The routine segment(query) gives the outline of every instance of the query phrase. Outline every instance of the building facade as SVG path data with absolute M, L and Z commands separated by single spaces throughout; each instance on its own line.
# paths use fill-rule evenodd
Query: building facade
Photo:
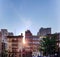
M 8 32 L 7 29 L 1 29 L 2 37 L 2 42 L 3 40 L 6 44 L 7 41 L 5 40 L 7 39 L 6 36 L 8 36 Z
M 47 34 L 51 34 L 51 28 L 40 28 L 39 32 L 36 34 L 39 36 L 46 36 Z
M 2 35 L 0 31 L 0 55 L 1 57 L 2 47 Z
M 1 49 L 2 47 L 2 53 L 4 50 L 4 48 L 7 52 L 7 36 L 10 35 L 8 36 L 13 36 L 13 33 L 7 31 L 9 30 L 6 29 L 1 29 L 0 33 L 1 31 L 1 37 L 2 41 L 1 39 L 2 44 Z M 4 45 L 4 46 L 3 47 L 3 45 Z
M 37 51 L 39 46 L 39 37 L 36 35 L 32 35 L 31 31 L 30 30 L 26 30 L 28 31 L 25 31 L 25 40 L 27 44 L 26 43 L 26 48 L 25 49 L 32 52 L 35 51 Z
M 31 30 L 27 30 L 26 32 L 25 30 L 25 38 L 26 44 L 25 49 L 28 51 L 32 51 L 32 44 L 33 46 L 32 41 L 33 40 L 32 33 L 29 31 Z
M 33 44 L 33 51 L 38 51 L 40 42 L 39 37 L 34 35 L 33 38 L 33 42 L 32 40 Z
M 15 35 L 11 32 L 8 32 L 8 36 L 13 36 Z
M 23 47 L 22 41 L 23 37 L 23 35 L 19 35 L 21 36 L 7 36 L 8 48 L 7 46 L 8 51 L 8 55 L 9 53 L 8 57 L 21 57 L 21 51 Z

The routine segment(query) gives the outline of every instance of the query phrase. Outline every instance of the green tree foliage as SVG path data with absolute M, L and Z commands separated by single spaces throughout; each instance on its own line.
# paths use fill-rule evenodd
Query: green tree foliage
M 42 39 L 42 41 L 40 41 L 40 50 L 43 50 L 45 56 L 46 55 L 51 55 L 55 53 L 56 49 L 56 39 L 55 35 L 51 37 L 47 36 L 47 37 Z
M 1 57 L 7 57 L 8 53 L 7 55 L 7 51 L 2 51 L 1 53 Z

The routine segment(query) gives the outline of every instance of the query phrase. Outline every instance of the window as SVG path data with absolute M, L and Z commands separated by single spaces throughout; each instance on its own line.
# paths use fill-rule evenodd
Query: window
M 14 38 L 13 40 L 12 38 L 12 42 L 18 42 L 18 39 Z
M 12 46 L 17 46 L 19 44 L 12 44 Z
M 39 38 L 33 38 L 33 40 L 39 40 Z
M 33 42 L 33 44 L 39 44 L 39 42 Z

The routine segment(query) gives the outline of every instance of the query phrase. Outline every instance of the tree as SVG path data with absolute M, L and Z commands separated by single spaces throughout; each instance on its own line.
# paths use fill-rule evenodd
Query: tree
M 56 48 L 56 38 L 54 34 L 53 36 L 49 37 L 50 36 L 46 36 L 46 38 L 43 38 L 40 42 L 40 50 L 42 50 L 45 56 L 46 55 L 51 55 L 55 54 Z
M 6 48 L 5 44 L 6 45 L 3 40 L 2 44 L 2 48 L 1 57 L 7 57 L 8 53 L 6 49 Z
M 1 57 L 7 57 L 8 54 L 7 51 L 2 51 L 1 53 Z

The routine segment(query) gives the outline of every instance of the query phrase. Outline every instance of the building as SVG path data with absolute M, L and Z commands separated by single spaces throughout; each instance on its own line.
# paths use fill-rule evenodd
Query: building
M 7 37 L 5 36 L 8 36 L 8 30 L 6 29 L 1 29 L 2 37 L 2 44 L 3 42 L 5 46 L 5 50 L 7 47 Z M 3 48 L 3 47 L 2 46 L 2 48 Z
M 1 29 L 2 37 L 2 41 L 7 42 L 6 40 L 6 36 L 8 36 L 8 32 L 7 29 Z
M 33 40 L 32 33 L 31 34 L 30 30 L 26 30 L 28 31 L 25 31 L 25 39 L 26 43 L 25 50 L 30 51 L 32 51 L 33 42 L 31 41 Z
M 12 32 L 8 32 L 8 30 L 6 29 L 1 29 L 2 38 L 1 36 L 2 40 L 2 42 L 6 43 L 5 44 L 5 48 L 7 48 L 7 36 L 13 36 L 13 33 Z
M 6 29 L 1 29 L 2 37 L 2 41 L 7 42 L 6 39 L 8 38 L 5 36 L 13 36 L 14 35 L 13 32 L 8 32 L 8 30 Z
M 31 52 L 36 51 L 37 51 L 39 46 L 39 37 L 36 35 L 32 35 L 32 34 L 30 30 L 26 30 L 28 31 L 25 31 L 25 40 L 27 44 L 26 45 L 25 49 L 29 51 L 33 51 Z
M 8 36 L 14 36 L 13 32 L 8 32 Z
M 47 34 L 51 34 L 51 28 L 40 28 L 39 32 L 36 34 L 39 36 L 46 36 Z
M 0 55 L 1 57 L 2 47 L 2 35 L 0 31 Z
M 1 39 L 2 44 L 2 51 L 4 51 L 4 48 L 7 52 L 7 36 L 10 35 L 8 36 L 13 36 L 13 33 L 7 31 L 9 30 L 6 29 L 1 29 L 2 38 L 1 36 L 2 40 Z M 4 46 L 3 47 L 3 45 L 4 45 Z
M 8 54 L 9 54 L 8 57 L 21 57 L 21 52 L 23 48 L 23 42 L 22 44 L 23 35 L 18 35 L 20 36 L 7 36 L 8 48 L 7 46 Z
M 38 51 L 40 42 L 38 41 L 40 41 L 38 36 L 33 35 L 33 42 L 32 40 L 33 44 L 33 51 Z

